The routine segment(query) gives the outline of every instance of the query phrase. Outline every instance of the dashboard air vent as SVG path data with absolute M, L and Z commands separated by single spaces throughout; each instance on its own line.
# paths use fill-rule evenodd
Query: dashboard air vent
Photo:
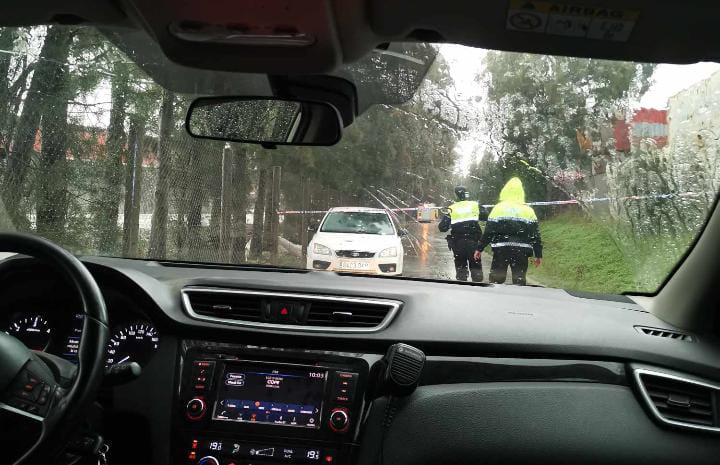
M 643 395 L 651 410 L 660 421 L 672 425 L 696 429 L 700 429 L 720 432 L 720 416 L 717 403 L 720 399 L 720 386 L 715 386 L 702 382 L 656 371 L 641 369 L 635 370 L 636 380 Z
M 363 328 L 379 326 L 387 316 L 393 307 L 387 304 L 381 305 L 375 304 L 341 301 L 313 301 L 310 306 L 306 324 L 314 326 L 357 327 Z
M 262 296 L 255 295 L 228 293 L 215 293 L 187 290 L 185 292 L 188 302 L 194 313 L 204 316 L 222 319 L 239 320 L 253 322 L 262 322 Z
M 299 331 L 334 332 L 372 332 L 382 330 L 389 324 L 400 309 L 400 301 L 355 297 L 348 297 L 247 290 L 190 286 L 182 289 L 183 304 L 188 315 L 194 319 L 243 326 Z
M 661 328 L 657 328 L 641 326 L 636 326 L 637 331 L 641 333 L 646 335 L 677 340 L 689 342 L 693 342 L 694 341 L 693 337 L 689 334 L 678 331 Z

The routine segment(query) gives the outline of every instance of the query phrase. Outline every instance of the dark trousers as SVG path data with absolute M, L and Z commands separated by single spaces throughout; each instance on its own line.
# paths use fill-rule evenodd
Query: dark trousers
M 456 279 L 460 281 L 467 281 L 469 269 L 472 282 L 481 282 L 483 279 L 483 274 L 481 262 L 474 259 L 473 256 L 478 244 L 478 240 L 469 238 L 457 238 L 452 241 L 452 250 L 454 257 L 454 263 L 456 271 Z
M 493 248 L 493 256 L 490 273 L 489 281 L 492 283 L 502 284 L 506 281 L 508 265 L 512 273 L 512 283 L 518 285 L 526 285 L 526 275 L 528 267 L 528 260 L 531 252 L 528 248 L 520 247 L 504 246 L 502 247 Z

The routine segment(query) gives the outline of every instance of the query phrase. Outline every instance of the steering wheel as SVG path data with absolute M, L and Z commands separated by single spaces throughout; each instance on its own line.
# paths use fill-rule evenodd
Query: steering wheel
M 94 399 L 103 377 L 105 349 L 109 335 L 107 314 L 103 297 L 97 283 L 84 265 L 73 255 L 50 241 L 26 234 L 2 233 L 0 237 L 0 250 L 31 256 L 51 266 L 58 271 L 80 298 L 84 320 L 76 365 L 59 357 L 32 351 L 16 338 L 0 330 L 0 427 L 2 431 L 3 459 L 15 465 L 26 465 L 38 463 L 50 463 L 50 458 L 63 448 L 74 423 L 82 418 L 82 412 Z

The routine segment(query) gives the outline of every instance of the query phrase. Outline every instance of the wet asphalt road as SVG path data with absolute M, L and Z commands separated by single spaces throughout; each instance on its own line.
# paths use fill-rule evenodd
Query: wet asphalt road
M 455 280 L 455 272 L 452 252 L 448 249 L 445 237 L 448 233 L 441 233 L 438 229 L 438 221 L 430 223 L 420 223 L 414 222 L 406 226 L 408 230 L 408 240 L 403 241 L 405 252 L 403 276 L 448 280 Z M 489 273 L 492 257 L 487 248 L 482 255 L 483 282 L 488 282 Z M 543 285 L 532 278 L 527 278 L 528 284 L 535 285 Z M 509 269 L 506 285 L 512 283 Z
M 450 280 L 455 280 L 455 271 L 452 252 L 448 249 L 445 237 L 448 233 L 441 233 L 438 229 L 438 223 L 413 223 L 406 226 L 409 232 L 408 240 L 404 242 L 405 254 L 403 276 Z M 487 282 L 491 257 L 487 254 L 482 254 L 484 281 Z

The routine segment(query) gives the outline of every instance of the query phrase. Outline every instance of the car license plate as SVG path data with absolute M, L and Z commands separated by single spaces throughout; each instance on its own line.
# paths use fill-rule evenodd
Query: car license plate
M 349 270 L 367 270 L 371 267 L 369 262 L 345 261 L 340 261 L 338 265 L 338 269 Z

